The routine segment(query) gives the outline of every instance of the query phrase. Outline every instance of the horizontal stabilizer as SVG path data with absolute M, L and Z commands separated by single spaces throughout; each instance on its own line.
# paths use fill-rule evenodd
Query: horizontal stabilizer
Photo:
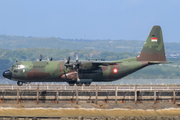
M 168 64 L 172 62 L 160 61 L 149 61 L 148 63 L 149 65 L 158 64 Z

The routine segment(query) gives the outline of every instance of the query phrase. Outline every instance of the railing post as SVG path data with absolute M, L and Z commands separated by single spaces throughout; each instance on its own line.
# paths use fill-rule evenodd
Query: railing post
M 116 86 L 115 95 L 115 104 L 117 104 L 117 92 L 118 86 Z
M 95 103 L 98 104 L 98 89 L 96 84 L 96 96 Z
M 19 88 L 17 88 L 17 104 L 19 104 Z
M 58 105 L 58 96 L 59 94 L 58 89 L 57 87 L 56 94 L 56 102 Z
M 154 104 L 156 104 L 156 88 L 154 88 Z
M 78 86 L 76 89 L 76 104 L 78 104 Z
M 37 98 L 36 101 L 38 105 L 39 103 L 39 85 L 37 88 Z
M 135 92 L 134 90 L 135 94 L 135 104 L 137 104 L 137 86 L 135 86 Z
M 173 104 L 175 104 L 175 99 L 176 101 L 175 96 L 176 98 L 175 90 L 174 88 L 173 93 Z

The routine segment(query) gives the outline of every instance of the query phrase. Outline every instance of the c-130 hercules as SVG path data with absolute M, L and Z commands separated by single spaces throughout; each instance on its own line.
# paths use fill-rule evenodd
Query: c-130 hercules
M 162 31 L 160 26 L 153 26 L 145 42 L 141 52 L 138 57 L 112 61 L 80 61 L 78 60 L 78 56 L 76 54 L 76 61 L 70 61 L 70 57 L 68 57 L 68 60 L 60 61 L 42 61 L 41 62 L 42 58 L 38 61 L 27 61 L 17 62 L 8 70 L 4 72 L 3 71 L 3 76 L 8 79 L 18 81 L 17 83 L 20 87 L 23 83 L 28 82 L 67 82 L 72 86 L 75 84 L 79 86 L 83 85 L 84 83 L 87 87 L 88 86 L 93 82 L 108 82 L 112 81 L 117 80 L 149 65 L 167 63 L 166 60 L 164 47 Z

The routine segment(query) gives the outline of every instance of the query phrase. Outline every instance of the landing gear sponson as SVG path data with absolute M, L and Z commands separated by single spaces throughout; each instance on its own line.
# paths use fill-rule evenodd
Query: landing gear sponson
M 70 87 L 71 86 L 74 86 L 76 84 L 78 86 L 83 86 L 81 85 L 85 84 L 85 86 L 90 86 L 91 83 L 81 83 L 69 82 Z M 22 86 L 23 84 L 23 82 L 22 81 L 18 81 L 17 84 L 18 86 Z

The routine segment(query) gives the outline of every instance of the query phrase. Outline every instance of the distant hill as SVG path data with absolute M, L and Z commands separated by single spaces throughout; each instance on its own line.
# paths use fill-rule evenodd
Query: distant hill
M 71 49 L 75 50 L 79 49 L 88 50 L 108 51 L 121 52 L 140 52 L 145 41 L 133 40 L 96 40 L 70 39 L 66 39 L 51 37 L 32 37 L 14 36 L 0 35 L 0 48 L 2 49 L 6 49 L 15 50 L 21 48 L 45 48 L 62 49 Z M 167 53 L 173 53 L 180 52 L 180 43 L 165 43 L 166 54 Z

